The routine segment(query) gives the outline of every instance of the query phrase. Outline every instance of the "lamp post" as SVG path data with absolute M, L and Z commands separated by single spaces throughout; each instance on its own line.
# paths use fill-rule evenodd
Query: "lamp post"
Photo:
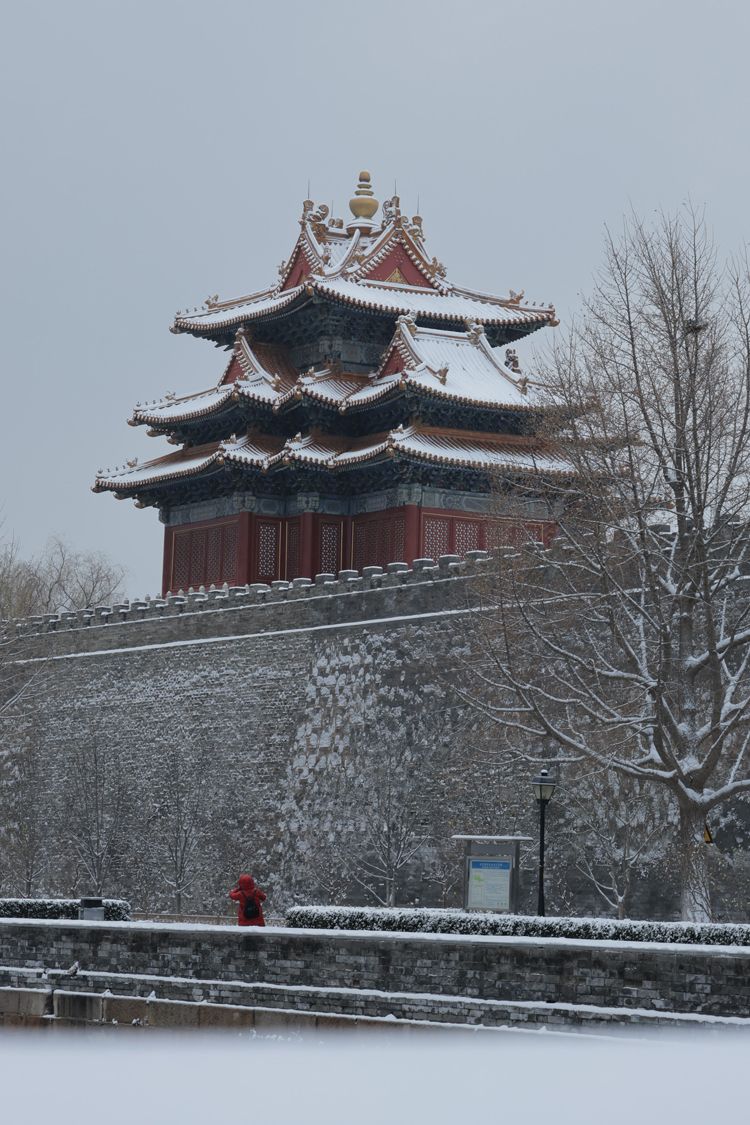
M 532 782 L 534 790 L 540 809 L 539 865 L 538 888 L 538 907 L 537 912 L 539 916 L 545 917 L 544 882 L 545 819 L 546 807 L 554 792 L 556 785 L 555 780 L 550 777 L 547 769 L 542 769 Z

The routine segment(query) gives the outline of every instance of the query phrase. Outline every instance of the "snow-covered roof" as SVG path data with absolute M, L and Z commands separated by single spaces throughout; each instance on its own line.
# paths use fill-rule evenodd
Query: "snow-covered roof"
M 215 463 L 218 449 L 217 442 L 205 445 L 186 448 L 140 464 L 137 458 L 130 460 L 124 465 L 111 470 L 98 470 L 93 491 L 120 490 L 134 492 L 154 484 L 162 484 L 185 477 L 193 476 L 203 472 Z
M 499 298 L 481 299 L 450 292 L 443 293 L 416 286 L 396 284 L 379 284 L 365 280 L 334 279 L 322 281 L 312 280 L 315 292 L 357 307 L 385 312 L 395 315 L 408 314 L 418 317 L 450 321 L 476 320 L 486 324 L 516 326 L 525 326 L 554 320 L 554 310 L 511 305 Z
M 449 322 L 476 320 L 483 324 L 505 326 L 527 332 L 546 324 L 557 324 L 553 307 L 522 303 L 523 294 L 510 293 L 507 298 L 478 292 L 448 281 L 444 266 L 426 252 L 421 218 L 402 215 L 397 196 L 382 205 L 382 222 L 378 227 L 371 221 L 356 220 L 344 228 L 343 221 L 331 218 L 327 205 L 317 207 L 308 199 L 303 206 L 300 235 L 288 260 L 280 267 L 278 283 L 252 294 L 227 300 L 210 297 L 201 308 L 176 314 L 173 331 L 209 335 L 302 305 L 315 297 L 375 312 Z
M 113 470 L 99 470 L 92 491 L 112 491 L 126 493 L 134 493 L 152 486 L 159 486 L 184 477 L 198 476 L 210 470 L 215 471 L 222 468 L 227 461 L 232 461 L 263 470 L 285 441 L 282 437 L 250 433 L 239 438 L 234 437 L 224 441 L 208 443 L 197 447 L 185 447 L 179 451 L 139 464 L 136 458 Z
M 231 402 L 243 399 L 273 405 L 295 385 L 298 374 L 280 346 L 265 344 L 251 344 L 245 332 L 240 330 L 236 335 L 232 357 L 218 386 L 198 393 L 178 397 L 172 394 L 154 402 L 136 406 L 130 424 L 134 425 L 147 424 L 166 428 L 219 413 Z M 228 382 L 230 372 L 234 372 L 236 378 Z
M 524 410 L 540 407 L 540 389 L 521 371 L 516 350 L 491 347 L 480 323 L 476 322 L 461 332 L 422 328 L 417 326 L 413 318 L 400 316 L 395 334 L 381 366 L 381 372 L 401 371 L 403 383 L 436 396 L 477 406 L 502 407 Z M 347 401 L 347 409 L 369 399 L 355 393 Z M 388 378 L 387 374 L 375 379 L 367 389 L 370 393 L 383 380 Z
M 461 332 L 418 327 L 412 317 L 400 317 L 380 369 L 368 374 L 349 373 L 332 366 L 298 373 L 279 346 L 251 344 L 244 330 L 238 332 L 233 356 L 224 378 L 239 368 L 242 377 L 206 391 L 179 398 L 171 396 L 135 409 L 131 425 L 144 423 L 163 428 L 221 413 L 228 405 L 241 399 L 269 404 L 277 413 L 301 398 L 319 402 L 343 413 L 365 407 L 407 389 L 434 397 L 488 409 L 532 410 L 541 407 L 541 389 L 522 373 L 515 348 L 492 348 L 478 322 Z
M 413 425 L 400 426 L 393 430 L 380 442 L 373 440 L 359 448 L 352 448 L 337 455 L 335 459 L 338 466 L 352 465 L 376 459 L 385 454 L 416 460 L 488 471 L 504 469 L 545 474 L 568 475 L 573 471 L 571 463 L 561 454 L 552 452 L 536 439 L 502 434 L 496 435 Z
M 181 396 L 170 394 L 159 400 L 144 404 L 138 403 L 129 422 L 132 425 L 147 424 L 164 426 L 208 416 L 219 411 L 233 395 L 233 384 L 217 386 L 197 393 Z
M 289 290 L 273 293 L 266 292 L 240 302 L 225 303 L 220 306 L 208 304 L 205 309 L 191 314 L 177 314 L 173 331 L 205 334 L 276 314 L 296 303 L 303 304 L 314 296 L 365 310 L 398 316 L 404 314 L 420 318 L 449 322 L 478 321 L 482 324 L 531 330 L 542 325 L 556 323 L 554 308 L 515 304 L 501 298 L 489 298 L 448 291 L 442 292 L 412 285 L 386 284 L 310 275 L 304 283 Z
M 94 491 L 112 490 L 123 494 L 134 493 L 184 477 L 196 477 L 229 464 L 243 466 L 264 472 L 294 464 L 314 466 L 333 472 L 388 458 L 398 458 L 490 472 L 499 470 L 546 475 L 570 475 L 574 468 L 561 452 L 553 450 L 534 437 L 482 433 L 416 425 L 396 427 L 388 432 L 356 439 L 348 439 L 316 431 L 286 439 L 278 436 L 253 433 L 198 447 L 190 447 L 140 465 L 134 462 L 114 471 L 97 474 Z

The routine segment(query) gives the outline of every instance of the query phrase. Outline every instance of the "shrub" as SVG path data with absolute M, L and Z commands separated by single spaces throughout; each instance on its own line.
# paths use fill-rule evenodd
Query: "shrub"
M 79 899 L 7 898 L 0 898 L 0 918 L 67 920 L 77 919 L 80 903 Z M 127 901 L 116 899 L 102 899 L 105 912 L 105 921 L 130 921 L 131 906 Z
M 721 924 L 623 920 L 600 918 L 542 917 L 470 912 L 450 909 L 302 906 L 290 908 L 286 913 L 285 922 L 288 927 L 381 931 L 561 938 L 745 946 L 750 945 L 750 925 L 730 923 Z

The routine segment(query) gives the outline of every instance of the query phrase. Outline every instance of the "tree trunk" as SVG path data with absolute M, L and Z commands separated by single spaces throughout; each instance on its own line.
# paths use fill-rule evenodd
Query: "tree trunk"
M 710 922 L 712 918 L 707 849 L 703 836 L 705 819 L 704 812 L 689 805 L 680 805 L 681 886 L 681 916 L 683 921 L 694 922 Z

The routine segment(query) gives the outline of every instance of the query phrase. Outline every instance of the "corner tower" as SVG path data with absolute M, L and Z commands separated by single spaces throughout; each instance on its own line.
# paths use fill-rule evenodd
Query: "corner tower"
M 514 343 L 538 329 L 556 324 L 554 308 L 525 304 L 522 293 L 500 298 L 452 284 L 442 264 L 427 252 L 420 216 L 404 216 L 397 195 L 381 205 L 375 198 L 369 173 L 361 172 L 347 224 L 310 200 L 304 201 L 298 237 L 273 286 L 229 301 L 210 297 L 200 311 L 177 315 L 171 330 L 214 342 L 229 353 L 216 383 L 198 395 L 169 395 L 136 408 L 130 422 L 180 448 L 146 462 L 98 474 L 93 487 L 159 510 L 165 529 L 163 591 L 225 583 L 268 582 L 481 548 L 525 534 L 547 540 L 555 531 L 544 497 L 570 466 L 538 436 L 543 403 L 537 386 L 521 371 Z M 503 477 L 501 501 L 494 482 Z

